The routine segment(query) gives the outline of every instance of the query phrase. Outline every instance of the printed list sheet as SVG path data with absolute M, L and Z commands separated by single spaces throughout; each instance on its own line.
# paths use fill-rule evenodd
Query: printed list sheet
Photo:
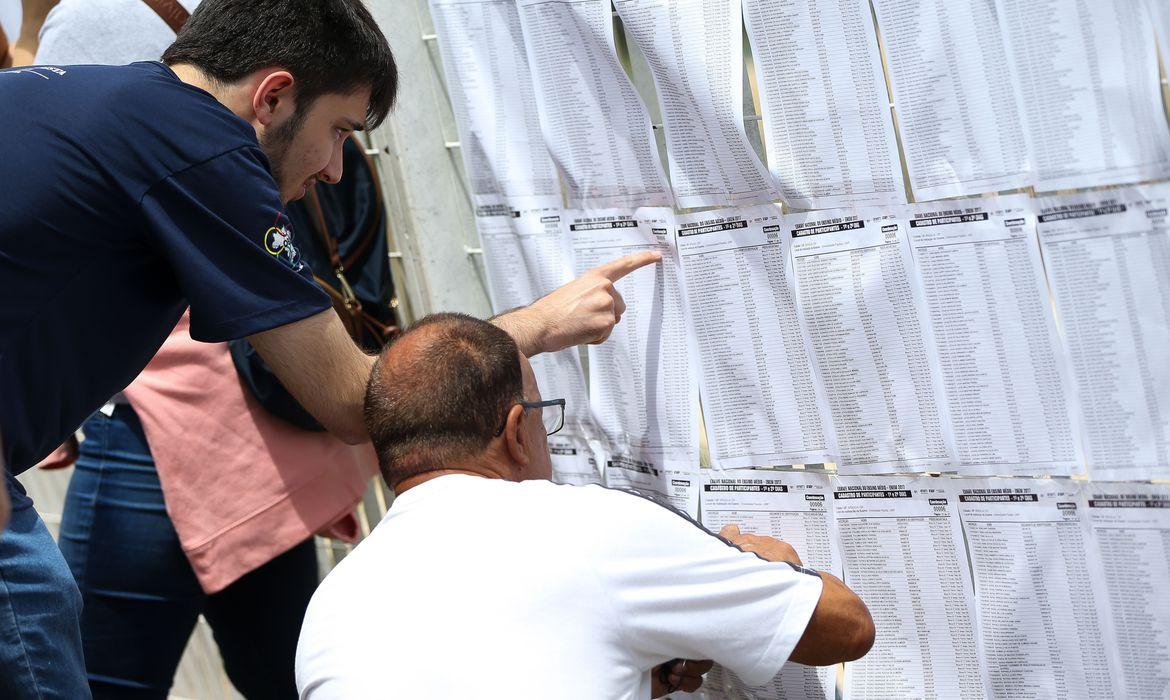
M 1100 561 L 1090 545 L 1092 534 L 1082 509 L 1078 482 L 1068 480 L 956 480 L 960 511 L 973 566 L 980 640 L 980 656 L 985 660 L 992 698 L 1046 697 L 1087 699 L 1122 697 L 1117 671 L 1118 661 Z
M 1004 41 L 1003 27 L 991 0 L 956 2 L 912 0 L 873 0 L 889 63 L 892 90 L 914 198 L 921 201 L 1015 189 L 1030 184 L 1030 161 L 1018 86 Z
M 835 210 L 785 216 L 786 233 L 791 236 L 796 285 L 819 375 L 824 379 L 832 423 L 841 457 L 839 467 L 843 474 L 936 471 L 951 467 L 953 460 L 952 434 L 944 400 L 939 363 L 904 224 L 898 217 L 873 210 Z
M 811 362 L 809 338 L 800 319 L 787 260 L 788 242 L 783 235 L 779 209 L 773 205 L 744 209 L 718 210 L 678 217 L 674 241 L 683 275 L 691 342 L 700 366 L 700 389 L 713 466 L 725 468 L 789 464 L 817 464 L 834 460 L 835 450 L 822 387 Z
M 563 175 L 567 206 L 583 208 L 657 206 L 671 205 L 672 199 L 660 162 L 649 115 L 618 60 L 614 45 L 613 26 L 609 0 L 519 0 L 518 4 L 525 42 L 535 81 L 539 118 L 552 156 Z
M 1170 132 L 1163 109 L 1154 30 L 1142 4 L 1133 0 L 1094 0 L 1090 2 L 1070 2 L 1066 0 L 998 0 L 1019 80 L 1036 173 L 1036 190 L 1045 191 L 1130 183 L 1170 176 Z
M 770 168 L 780 184 L 783 200 L 796 209 L 821 209 L 843 206 L 900 204 L 907 201 L 872 14 L 865 0 L 747 0 L 744 4 L 745 20 L 759 82 L 765 140 Z
M 652 71 L 663 116 L 672 186 L 679 208 L 743 205 L 775 201 L 779 195 L 772 178 L 746 138 L 742 112 L 743 68 L 740 0 L 614 0 L 628 35 L 637 43 Z
M 985 678 L 976 644 L 974 595 L 955 501 L 946 480 L 936 478 L 860 477 L 835 478 L 834 506 L 844 564 L 845 581 L 866 604 L 875 621 L 876 639 L 873 649 L 863 658 L 845 665 L 844 698 L 985 698 Z
M 908 208 L 911 241 L 936 341 L 961 473 L 972 476 L 1026 476 L 1078 474 L 1083 468 L 1077 407 L 1070 373 L 1049 301 L 1030 202 L 1024 194 L 985 200 L 966 200 L 913 205 Z
M 567 210 L 565 222 L 572 242 L 578 273 L 626 255 L 649 250 L 663 252 L 663 262 L 634 271 L 615 284 L 627 306 L 620 323 L 604 343 L 589 346 L 590 397 L 612 451 L 662 467 L 689 471 L 698 469 L 698 381 L 688 347 L 678 271 L 668 240 L 674 212 L 663 207 L 634 210 Z
M 825 473 L 779 472 L 764 470 L 745 470 L 729 471 L 705 470 L 700 500 L 702 524 L 716 534 L 726 525 L 737 525 L 741 532 L 774 537 L 792 545 L 805 567 L 842 577 L 841 561 L 833 518 L 831 477 Z M 813 667 L 789 662 L 778 675 L 763 686 L 751 687 L 726 669 L 718 669 L 708 678 L 709 692 L 723 692 L 725 697 L 751 697 L 757 700 L 833 699 L 834 695 L 837 666 Z
M 1083 490 L 1087 500 L 1089 520 L 1102 564 L 1112 617 L 1118 644 L 1122 673 L 1128 697 L 1156 698 L 1170 696 L 1170 607 L 1167 603 L 1166 581 L 1170 581 L 1170 484 L 1110 483 L 1085 483 Z
M 540 206 L 560 205 L 561 197 L 556 170 L 541 133 L 532 76 L 525 52 L 519 14 L 514 0 L 429 0 L 446 80 L 459 133 L 461 148 L 474 205 L 499 204 L 508 201 L 536 198 Z
M 1039 235 L 1064 341 L 1071 360 L 1083 415 L 1086 458 L 1093 479 L 1109 480 L 1170 478 L 1170 362 L 1166 362 L 1170 339 L 1170 235 L 1167 228 L 1167 207 L 1170 203 L 1170 185 L 1037 199 Z

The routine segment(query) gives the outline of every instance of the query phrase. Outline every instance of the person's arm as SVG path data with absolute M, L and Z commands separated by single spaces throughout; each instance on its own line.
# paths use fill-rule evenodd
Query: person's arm
M 823 583 L 820 598 L 803 634 L 790 655 L 790 660 L 807 665 L 824 666 L 858 659 L 865 655 L 874 644 L 875 630 L 872 618 L 865 604 L 841 580 L 826 572 L 818 571 Z M 730 525 L 723 528 L 719 534 L 743 551 L 754 553 L 766 560 L 774 562 L 787 562 L 800 566 L 804 566 L 795 550 L 785 542 L 766 536 L 741 534 L 737 526 Z
M 594 268 L 529 305 L 503 313 L 491 319 L 493 323 L 509 333 L 526 356 L 530 357 L 543 352 L 551 352 L 586 343 L 595 344 L 603 342 L 609 336 L 625 309 L 625 303 L 613 284 L 638 268 L 661 261 L 662 257 L 660 253 L 647 251 L 621 258 Z
M 331 308 L 301 320 L 250 336 L 249 340 L 283 385 L 301 405 L 333 435 L 350 444 L 365 442 L 369 439 L 362 419 L 365 389 L 375 359 L 365 354 L 349 337 L 335 311 Z
M 59 0 L 22 0 L 22 21 L 20 35 L 11 48 L 12 66 L 19 66 L 30 65 L 34 63 L 39 43 L 40 32 L 50 11 L 58 4 Z
M 804 633 L 789 658 L 798 663 L 815 666 L 823 666 L 856 660 L 867 654 L 874 644 L 876 631 L 872 618 L 867 608 L 860 598 L 839 579 L 826 572 L 818 572 L 824 582 L 820 599 Z

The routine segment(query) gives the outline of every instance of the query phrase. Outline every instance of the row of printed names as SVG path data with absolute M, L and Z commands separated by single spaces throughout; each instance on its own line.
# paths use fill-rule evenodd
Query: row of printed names
M 543 393 L 569 399 L 566 436 L 597 443 L 605 453 L 647 467 L 693 471 L 699 467 L 699 397 L 713 467 L 728 468 L 799 464 L 834 464 L 842 474 L 953 472 L 968 476 L 1089 476 L 1102 481 L 1170 478 L 1170 304 L 1170 239 L 1166 225 L 1170 184 L 1031 199 L 1024 195 L 878 208 L 783 214 L 773 205 L 675 215 L 671 209 L 565 210 L 538 202 L 480 209 L 477 219 L 495 308 L 513 308 L 540 296 L 573 276 L 628 253 L 658 249 L 665 261 L 636 271 L 616 283 L 627 305 L 622 321 L 605 343 L 588 347 L 588 387 L 579 354 L 571 350 L 536 360 Z
M 651 206 L 740 206 L 783 200 L 797 210 L 906 203 L 902 157 L 915 201 L 922 201 L 1030 187 L 1043 191 L 1125 184 L 1170 177 L 1170 136 L 1162 101 L 1156 36 L 1165 38 L 1170 18 L 1161 1 L 1101 0 L 1092 3 L 1009 1 L 923 4 L 917 0 L 875 0 L 876 26 L 868 2 L 851 0 L 689 0 L 685 2 L 613 1 L 627 38 L 646 58 L 663 123 L 669 179 L 662 168 L 649 112 L 617 55 L 610 0 L 429 0 L 472 195 L 477 200 L 563 194 L 570 207 Z M 766 166 L 746 137 L 743 111 L 744 27 L 751 46 L 768 161 Z M 895 104 L 902 150 L 896 136 L 889 103 Z M 890 91 L 877 37 L 883 35 Z

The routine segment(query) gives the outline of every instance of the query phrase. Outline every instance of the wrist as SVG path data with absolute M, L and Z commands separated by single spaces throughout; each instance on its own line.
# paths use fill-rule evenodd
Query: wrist
M 546 318 L 543 309 L 539 308 L 537 301 L 531 305 L 517 308 L 492 317 L 490 321 L 510 334 L 516 343 L 519 349 L 525 356 L 530 357 L 548 351 L 547 340 L 548 332 Z
M 559 349 L 553 341 L 555 326 L 552 315 L 541 302 L 543 300 L 538 300 L 528 307 L 530 314 L 530 322 L 533 351 L 530 356 Z

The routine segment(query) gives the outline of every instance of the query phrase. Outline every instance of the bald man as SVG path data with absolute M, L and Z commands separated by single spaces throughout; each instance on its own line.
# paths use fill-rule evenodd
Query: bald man
M 425 318 L 388 346 L 376 364 L 366 393 L 365 419 L 384 477 L 398 495 L 387 515 L 370 536 L 328 576 L 309 604 L 297 652 L 297 680 L 302 700 L 382 698 L 474 698 L 647 699 L 675 690 L 695 691 L 710 661 L 720 662 L 753 686 L 770 680 L 787 661 L 825 666 L 861 657 L 873 645 L 874 625 L 864 604 L 841 581 L 826 573 L 807 570 L 792 547 L 773 538 L 740 534 L 733 526 L 717 537 L 683 515 L 637 495 L 596 486 L 553 485 L 547 435 L 562 425 L 564 400 L 542 396 L 528 362 L 511 337 L 493 325 L 463 315 L 445 314 Z

